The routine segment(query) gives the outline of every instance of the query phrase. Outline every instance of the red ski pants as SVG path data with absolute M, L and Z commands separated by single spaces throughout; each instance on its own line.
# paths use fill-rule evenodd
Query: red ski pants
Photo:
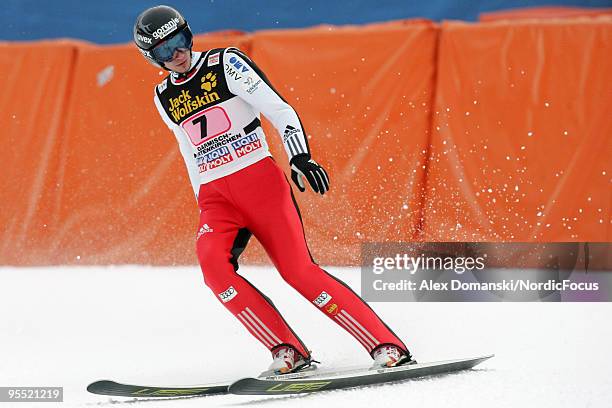
M 223 304 L 246 328 L 257 339 L 270 350 L 282 345 L 291 345 L 306 358 L 310 356 L 308 349 L 293 331 L 269 299 L 236 272 L 238 268 L 237 259 L 245 247 L 252 233 L 259 240 L 284 280 L 322 312 L 348 332 L 371 354 L 374 349 L 383 344 L 394 344 L 405 350 L 405 345 L 361 298 L 345 284 L 326 272 L 313 261 L 306 243 L 299 211 L 293 198 L 291 188 L 284 174 L 271 158 L 266 158 L 244 169 L 201 186 L 198 197 L 200 212 L 200 225 L 197 242 L 197 253 L 206 284 Z

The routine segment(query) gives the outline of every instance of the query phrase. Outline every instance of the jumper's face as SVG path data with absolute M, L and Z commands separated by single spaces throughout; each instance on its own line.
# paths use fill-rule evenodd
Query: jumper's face
M 165 67 L 170 70 L 179 73 L 184 73 L 188 71 L 191 65 L 191 52 L 187 49 L 180 48 L 175 50 L 173 55 L 172 60 L 164 63 Z

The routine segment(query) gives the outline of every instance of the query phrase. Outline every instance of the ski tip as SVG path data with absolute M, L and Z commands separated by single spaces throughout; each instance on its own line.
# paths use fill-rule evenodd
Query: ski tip
M 117 385 L 117 383 L 113 381 L 109 380 L 99 380 L 89 384 L 86 389 L 87 391 L 91 393 L 105 395 L 100 392 L 101 389 L 107 388 L 111 386 Z
M 108 380 L 101 380 L 92 383 L 87 386 L 87 391 L 94 394 L 112 396 L 140 398 L 175 398 L 201 396 L 220 394 L 226 394 L 228 387 L 227 383 L 221 383 L 198 386 L 150 386 L 123 384 Z
M 476 357 L 471 359 L 467 359 L 472 361 L 472 367 L 473 367 L 482 363 L 494 357 L 496 355 L 494 354 L 489 354 L 484 356 Z
M 470 360 L 477 361 L 478 363 L 478 364 L 494 357 L 496 355 L 494 354 L 489 354 L 485 355 L 471 358 L 465 360 Z

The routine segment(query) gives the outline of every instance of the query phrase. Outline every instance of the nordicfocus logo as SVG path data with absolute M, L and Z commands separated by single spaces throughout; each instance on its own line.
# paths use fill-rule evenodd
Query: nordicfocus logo
M 332 298 L 333 297 L 324 291 L 322 291 L 320 295 L 313 301 L 314 304 L 320 308 L 324 307 Z
M 137 33 L 137 39 L 142 42 L 144 42 L 148 44 L 152 44 L 152 39 L 148 37 L 142 36 L 141 34 Z
M 228 289 L 218 295 L 222 302 L 225 303 L 229 302 L 231 300 L 238 294 L 237 290 L 234 289 L 231 285 Z
M 158 39 L 162 39 L 166 37 L 166 36 L 177 28 L 179 21 L 179 19 L 175 17 L 166 23 L 154 32 L 152 34 L 154 38 Z

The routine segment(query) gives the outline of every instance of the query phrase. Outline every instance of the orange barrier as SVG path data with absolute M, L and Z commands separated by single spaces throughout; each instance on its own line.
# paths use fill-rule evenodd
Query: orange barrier
M 580 21 L 499 24 L 493 23 L 471 25 L 453 22 L 443 24 L 438 59 L 438 79 L 430 157 L 427 178 L 423 240 L 506 241 L 612 241 L 611 217 L 612 191 L 611 187 L 612 123 L 608 109 L 612 101 L 611 71 L 612 23 Z
M 402 21 L 374 25 L 259 32 L 249 36 L 234 32 L 197 36 L 195 49 L 234 45 L 248 52 L 302 117 L 316 159 L 329 168 L 333 188 L 327 196 L 296 193 L 314 258 L 322 264 L 358 264 L 361 241 L 459 240 L 602 241 L 612 238 L 610 219 L 610 122 L 606 108 L 610 105 L 610 20 L 585 22 L 465 24 L 446 23 L 441 28 L 426 21 Z M 153 86 L 165 73 L 146 63 L 132 45 L 102 47 L 78 42 L 0 43 L 5 58 L 0 59 L 1 113 L 4 147 L 0 152 L 3 176 L 0 180 L 0 263 L 13 265 L 138 263 L 171 265 L 196 263 L 194 245 L 197 211 L 184 166 L 174 139 L 157 114 L 152 102 Z M 275 131 L 264 121 L 273 153 L 286 170 L 286 158 Z M 254 241 L 243 256 L 246 263 L 268 262 L 263 250 Z
M 532 19 L 570 18 L 583 17 L 587 17 L 608 16 L 612 15 L 612 8 L 592 8 L 570 7 L 556 7 L 536 7 L 520 8 L 481 13 L 478 20 L 482 22 L 487 22 L 503 20 Z
M 14 61 L 2 60 L 0 69 L 13 75 L 2 76 L 4 95 L 1 107 L 3 112 L 12 112 L 13 118 L 1 122 L 10 138 L 1 153 L 1 160 L 10 173 L 0 181 L 3 207 L 0 258 L 2 263 L 15 265 L 136 263 L 149 264 L 183 264 L 196 262 L 194 238 L 198 215 L 184 165 L 176 147 L 176 141 L 159 117 L 153 104 L 153 88 L 166 72 L 147 63 L 132 45 L 102 47 L 76 42 L 2 45 Z M 231 32 L 195 37 L 195 47 L 207 48 L 239 45 L 248 50 L 241 34 Z
M 432 23 L 407 21 L 398 23 L 355 27 L 323 27 L 307 30 L 259 32 L 253 38 L 253 58 L 301 117 L 315 158 L 329 171 L 332 188 L 325 196 L 296 192 L 313 258 L 323 264 L 359 264 L 360 243 L 364 241 L 398 241 L 414 239 L 421 214 L 419 194 L 423 186 L 425 156 L 422 152 L 426 149 L 435 62 L 436 27 Z M 266 123 L 265 130 L 274 143 L 273 153 L 289 175 L 287 161 L 273 129 Z
M 71 88 L 76 42 L 54 42 L 15 44 L 4 44 L 0 46 L 3 56 L 0 60 L 0 86 L 3 90 L 0 99 L 0 126 L 2 130 L 2 148 L 0 152 L 2 175 L 0 182 L 0 264 L 31 264 L 33 259 L 40 259 L 47 263 L 53 263 L 53 259 L 48 258 L 45 250 L 52 242 L 52 231 L 57 223 L 55 208 L 55 194 L 61 187 L 62 174 L 58 170 L 64 154 L 61 145 L 67 100 Z

